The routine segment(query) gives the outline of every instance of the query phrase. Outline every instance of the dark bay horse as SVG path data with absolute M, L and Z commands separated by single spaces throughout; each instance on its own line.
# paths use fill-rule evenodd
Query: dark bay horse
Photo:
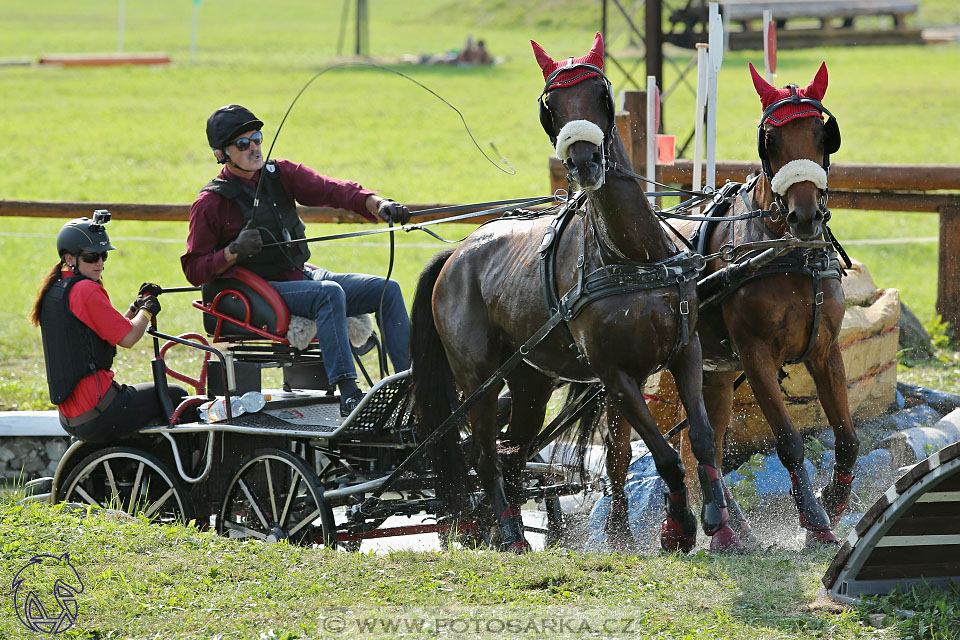
M 496 384 L 469 413 L 472 442 L 471 459 L 499 526 L 504 549 L 526 551 L 519 506 L 520 472 L 528 456 L 528 446 L 543 424 L 547 402 L 558 381 L 601 381 L 607 390 L 609 471 L 615 479 L 613 515 L 607 529 L 629 536 L 623 487 L 629 456 L 630 427 L 642 435 L 669 490 L 661 536 L 663 549 L 689 551 L 696 542 L 696 520 L 689 506 L 680 456 L 661 436 L 641 394 L 647 376 L 666 365 L 677 381 L 680 398 L 690 417 L 692 446 L 702 484 L 702 525 L 716 549 L 741 546 L 728 524 L 722 479 L 715 466 L 716 446 L 701 395 L 701 350 L 694 328 L 697 307 L 695 281 L 703 260 L 680 250 L 661 228 L 638 183 L 613 169 L 630 165 L 615 126 L 612 92 L 603 70 L 603 43 L 598 33 L 589 55 L 556 63 L 536 43 L 532 43 L 547 83 L 540 99 L 540 120 L 573 178 L 584 192 L 585 208 L 568 207 L 567 215 L 530 220 L 502 219 L 479 228 L 454 251 L 440 254 L 429 263 L 420 278 L 412 310 L 413 383 L 418 414 L 427 431 L 435 429 L 450 413 L 452 380 L 465 398 L 485 383 L 516 352 L 524 359 L 504 376 L 512 395 L 512 410 L 506 436 L 498 442 Z M 524 345 L 557 318 L 563 319 L 533 348 Z M 449 448 L 433 457 L 440 474 L 443 461 L 458 452 Z M 555 272 L 555 279 L 542 280 L 540 271 Z
M 847 507 L 859 445 L 848 406 L 846 378 L 837 338 L 844 314 L 844 296 L 840 283 L 841 269 L 833 249 L 796 249 L 769 264 L 717 304 L 702 306 L 699 328 L 705 366 L 703 391 L 709 419 L 721 444 L 730 420 L 735 380 L 742 369 L 774 435 L 779 458 L 790 473 L 801 526 L 807 530 L 807 544 L 839 542 L 831 530 Z M 821 103 L 828 84 L 825 62 L 805 90 L 790 84 L 782 90 L 771 86 L 749 65 L 764 111 L 758 127 L 758 152 L 764 169 L 744 185 L 725 214 L 729 217 L 759 210 L 771 212 L 771 216 L 703 226 L 692 239 L 703 255 L 719 251 L 721 247 L 780 238 L 788 234 L 802 240 L 833 239 L 826 225 L 830 213 L 826 206 L 829 156 L 841 146 L 837 122 Z M 804 442 L 786 411 L 777 374 L 784 363 L 802 361 L 815 382 L 818 397 L 836 437 L 836 462 L 833 477 L 818 501 L 804 466 Z M 732 502 L 733 525 L 743 534 L 749 527 L 738 522 L 739 511 Z M 686 222 L 679 225 L 679 230 L 690 238 L 698 225 Z M 720 259 L 709 261 L 705 275 L 724 266 Z

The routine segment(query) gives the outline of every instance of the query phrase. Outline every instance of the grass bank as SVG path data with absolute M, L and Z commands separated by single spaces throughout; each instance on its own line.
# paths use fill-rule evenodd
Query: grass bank
M 817 603 L 819 579 L 832 555 L 828 550 L 793 552 L 773 548 L 738 558 L 699 553 L 642 557 L 554 550 L 519 557 L 487 551 L 397 552 L 382 556 L 232 541 L 191 528 L 122 521 L 100 514 L 71 513 L 62 506 L 20 506 L 6 499 L 0 502 L 0 539 L 4 540 L 0 574 L 10 579 L 32 557 L 43 552 L 59 556 L 67 552 L 85 587 L 77 599 L 78 617 L 69 638 L 403 638 L 426 637 L 687 638 L 727 640 L 829 638 L 838 640 L 912 638 L 910 627 L 874 619 L 884 630 L 871 628 L 864 612 Z M 13 610 L 13 597 L 0 599 L 0 637 L 23 637 L 25 632 Z M 949 617 L 918 638 L 947 638 Z M 36 574 L 37 594 L 56 572 L 47 569 Z

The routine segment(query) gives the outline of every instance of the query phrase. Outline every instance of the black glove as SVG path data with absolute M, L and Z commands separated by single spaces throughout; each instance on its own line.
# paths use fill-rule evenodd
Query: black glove
M 229 246 L 230 251 L 235 254 L 241 259 L 249 258 L 259 253 L 262 248 L 262 239 L 259 230 L 253 227 L 251 220 L 241 231 L 237 237 Z
M 386 222 L 404 225 L 410 220 L 411 214 L 407 207 L 389 199 L 381 199 L 378 206 L 378 214 L 380 218 Z
M 142 294 L 137 300 L 135 304 L 139 310 L 142 310 L 147 312 L 154 317 L 161 311 L 161 306 L 158 300 L 155 296 L 148 294 Z
M 146 293 L 146 294 L 154 296 L 159 296 L 162 292 L 162 287 L 157 284 L 149 282 L 142 283 L 138 292 L 138 297 Z

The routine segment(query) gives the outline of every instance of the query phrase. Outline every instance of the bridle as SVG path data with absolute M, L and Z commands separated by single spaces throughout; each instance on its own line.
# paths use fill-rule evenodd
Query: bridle
M 540 123 L 545 132 L 551 140 L 551 144 L 556 148 L 559 132 L 554 130 L 553 117 L 546 99 L 548 92 L 553 88 L 560 88 L 564 85 L 572 85 L 587 77 L 594 77 L 599 76 L 604 82 L 606 99 L 604 101 L 608 117 L 608 124 L 606 130 L 602 130 L 603 138 L 600 145 L 603 175 L 607 169 L 607 160 L 613 140 L 612 132 L 615 125 L 615 110 L 612 86 L 602 69 L 589 63 L 571 63 L 559 68 L 550 74 L 545 82 L 544 88 L 537 99 Z M 555 83 L 557 75 L 582 68 L 583 72 L 569 79 Z M 572 170 L 568 158 L 560 158 L 565 168 Z M 554 83 L 561 86 L 553 87 Z
M 809 114 L 824 115 L 829 116 L 824 124 L 824 154 L 822 168 L 825 175 L 829 176 L 830 164 L 830 155 L 839 149 L 841 142 L 839 126 L 835 117 L 818 99 L 802 96 L 797 93 L 798 85 L 788 84 L 791 95 L 772 103 L 764 110 L 757 129 L 757 149 L 763 173 L 769 182 L 773 183 L 775 176 L 772 170 L 766 148 L 764 123 L 769 120 L 777 126 L 779 125 L 773 115 L 778 109 L 787 105 L 808 105 L 810 109 L 800 114 L 793 114 L 792 117 L 803 117 Z M 825 222 L 829 217 L 829 211 L 827 207 L 828 193 L 828 186 L 825 180 L 818 197 L 818 207 L 825 216 Z M 774 191 L 774 203 L 779 212 L 786 212 L 788 208 L 784 202 L 781 193 Z

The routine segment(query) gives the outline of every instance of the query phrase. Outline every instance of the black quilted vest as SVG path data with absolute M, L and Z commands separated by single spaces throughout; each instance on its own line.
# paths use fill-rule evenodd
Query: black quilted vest
M 69 306 L 69 292 L 75 284 L 85 278 L 80 275 L 58 281 L 45 293 L 41 307 L 41 329 L 48 385 L 51 402 L 58 405 L 64 402 L 71 394 L 81 379 L 99 370 L 110 370 L 117 348 L 98 336 L 93 330 L 74 315 Z
M 263 168 L 263 180 L 259 204 L 255 213 L 253 205 L 256 190 L 240 180 L 225 180 L 218 177 L 210 181 L 201 191 L 211 191 L 231 200 L 241 209 L 245 226 L 252 219 L 259 230 L 264 244 L 284 240 L 283 229 L 287 230 L 291 239 L 305 239 L 305 226 L 297 212 L 296 206 L 283 187 L 279 169 L 273 160 Z M 268 280 L 274 279 L 287 271 L 300 269 L 310 256 L 307 242 L 283 246 L 266 247 L 255 256 L 243 259 L 238 263 Z

